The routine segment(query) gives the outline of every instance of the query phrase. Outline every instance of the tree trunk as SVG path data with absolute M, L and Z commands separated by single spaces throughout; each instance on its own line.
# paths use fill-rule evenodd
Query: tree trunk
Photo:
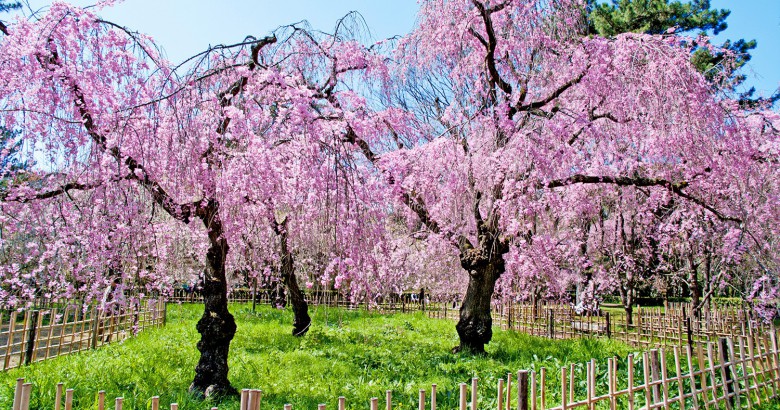
M 701 308 L 700 304 L 701 302 L 701 287 L 700 283 L 698 279 L 698 266 L 695 262 L 692 252 L 689 256 L 689 284 L 691 293 L 692 307 L 693 314 L 695 318 L 700 318 L 700 314 Z
M 288 247 L 288 241 L 287 220 L 286 218 L 279 224 L 275 225 L 275 230 L 280 238 L 281 267 L 280 268 L 281 274 L 284 284 L 287 288 L 290 302 L 292 306 L 294 317 L 292 334 L 295 336 L 304 336 L 309 329 L 311 323 L 311 319 L 308 313 L 308 304 L 305 299 L 304 295 L 300 289 L 295 274 L 294 258 Z
M 491 303 L 496 281 L 504 271 L 503 252 L 486 261 L 482 260 L 475 261 L 467 256 L 461 255 L 461 264 L 469 273 L 469 283 L 460 311 L 460 317 L 456 327 L 459 336 L 460 344 L 453 351 L 462 351 L 480 354 L 485 352 L 485 346 L 492 338 L 492 328 Z
M 189 391 L 207 396 L 237 395 L 237 390 L 231 386 L 228 377 L 228 355 L 230 343 L 236 332 L 236 324 L 233 316 L 228 310 L 226 273 L 225 268 L 225 261 L 229 247 L 222 233 L 221 223 L 213 213 L 207 224 L 209 231 L 210 246 L 207 252 L 207 263 L 202 292 L 204 300 L 204 313 L 197 325 L 197 329 L 201 336 L 201 340 L 196 344 L 201 355 L 195 370 L 195 377 Z

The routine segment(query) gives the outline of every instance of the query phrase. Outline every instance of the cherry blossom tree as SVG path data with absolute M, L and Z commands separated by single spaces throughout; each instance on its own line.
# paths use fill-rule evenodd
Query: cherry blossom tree
M 620 35 L 613 39 L 582 36 L 581 2 L 526 2 L 430 1 L 422 3 L 418 27 L 401 41 L 390 64 L 391 77 L 379 93 L 388 109 L 376 112 L 366 104 L 344 117 L 345 139 L 360 147 L 366 159 L 384 173 L 396 196 L 428 232 L 452 244 L 469 279 L 457 327 L 461 349 L 480 353 L 492 337 L 490 307 L 497 281 L 508 272 L 520 284 L 545 276 L 558 281 L 553 292 L 560 292 L 567 282 L 561 275 L 581 275 L 598 262 L 581 249 L 594 225 L 592 220 L 582 225 L 582 215 L 599 215 L 599 191 L 609 187 L 624 196 L 642 196 L 650 203 L 638 217 L 647 220 L 656 204 L 675 200 L 678 211 L 720 222 L 730 238 L 746 230 L 749 191 L 736 189 L 735 179 L 756 172 L 754 157 L 757 144 L 766 143 L 751 132 L 736 106 L 713 92 L 711 85 L 689 64 L 690 50 L 696 40 L 669 35 Z M 648 268 L 653 260 L 646 255 L 627 255 L 624 248 L 615 269 L 633 276 Z M 626 210 L 618 208 L 612 227 L 624 224 Z M 643 243 L 642 252 L 652 245 L 649 238 L 634 238 Z

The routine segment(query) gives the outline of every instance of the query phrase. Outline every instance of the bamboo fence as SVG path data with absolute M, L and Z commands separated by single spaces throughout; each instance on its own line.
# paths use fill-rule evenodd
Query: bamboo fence
M 492 312 L 494 323 L 504 329 L 518 331 L 537 336 L 559 339 L 605 337 L 618 339 L 630 345 L 647 348 L 659 346 L 686 345 L 692 346 L 697 341 L 714 341 L 722 337 L 744 336 L 750 334 L 764 334 L 772 331 L 773 325 L 736 308 L 719 308 L 702 311 L 699 317 L 691 316 L 689 307 L 683 306 L 672 308 L 647 308 L 637 307 L 633 313 L 633 321 L 629 323 L 627 315 L 607 312 L 589 313 L 578 314 L 571 306 L 556 304 L 535 304 L 495 303 Z M 427 306 L 426 310 L 428 317 L 455 320 L 459 320 L 459 310 L 443 303 L 434 303 Z
M 594 313 L 579 313 L 570 305 L 546 303 L 516 303 L 495 301 L 492 308 L 493 323 L 505 330 L 514 330 L 532 335 L 558 339 L 603 337 L 614 338 L 641 348 L 677 345 L 692 345 L 697 341 L 713 341 L 723 337 L 731 337 L 766 333 L 772 330 L 772 325 L 746 310 L 735 307 L 717 307 L 702 310 L 698 317 L 691 314 L 690 304 L 670 304 L 665 307 L 635 307 L 630 323 L 624 312 L 602 311 Z M 394 313 L 424 311 L 431 318 L 459 320 L 459 309 L 453 301 L 428 301 L 426 297 L 411 293 L 373 301 L 355 301 L 335 291 L 314 291 L 305 294 L 308 305 L 373 310 L 383 313 Z M 277 305 L 279 301 L 269 290 L 245 289 L 236 289 L 229 293 L 229 302 Z M 178 288 L 167 301 L 176 302 L 202 302 L 198 292 L 186 292 Z
M 96 307 L 85 309 L 79 304 L 64 304 L 64 307 L 39 310 L 34 309 L 21 312 L 15 311 L 0 313 L 0 365 L 3 371 L 50 358 L 96 348 L 111 343 L 126 339 L 149 327 L 159 327 L 164 325 L 166 314 L 166 307 L 164 301 L 160 300 L 147 300 L 117 311 L 102 311 Z
M 592 361 L 551 369 L 519 370 L 516 375 L 514 388 L 512 372 L 497 382 L 496 389 L 480 392 L 477 378 L 458 386 L 458 410 L 475 410 L 482 408 L 509 410 L 627 409 L 631 410 L 682 409 L 708 410 L 713 409 L 750 409 L 776 400 L 780 386 L 780 352 L 778 348 L 778 334 L 773 331 L 761 336 L 754 334 L 720 338 L 715 342 L 698 342 L 693 346 L 678 346 L 656 349 L 623 358 L 614 357 L 602 362 Z M 32 384 L 18 378 L 12 410 L 30 410 Z M 64 389 L 64 383 L 59 383 L 56 387 L 54 410 L 71 410 L 74 400 L 74 389 Z M 262 390 L 246 389 L 241 391 L 240 410 L 257 410 L 261 408 Z M 418 410 L 437 410 L 437 391 L 435 383 L 430 389 L 419 390 Z M 105 391 L 99 391 L 96 406 L 98 410 L 108 410 Z M 385 409 L 390 410 L 395 407 L 392 401 L 393 391 L 385 392 Z M 159 410 L 161 405 L 159 396 L 149 399 L 148 408 Z M 379 410 L 379 397 L 374 397 L 367 404 L 371 410 Z M 336 405 L 339 410 L 346 409 L 346 397 L 337 398 Z M 122 410 L 123 397 L 114 399 L 114 409 Z M 326 404 L 320 404 L 317 410 L 326 410 Z M 176 410 L 179 406 L 173 402 L 169 408 Z M 292 405 L 284 405 L 285 410 L 292 410 Z

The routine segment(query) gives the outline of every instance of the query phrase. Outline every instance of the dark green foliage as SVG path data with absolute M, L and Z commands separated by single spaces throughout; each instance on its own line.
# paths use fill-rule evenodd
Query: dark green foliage
M 618 34 L 628 32 L 654 34 L 665 34 L 669 28 L 675 28 L 675 33 L 707 34 L 716 35 L 727 28 L 726 18 L 731 14 L 727 9 L 712 9 L 709 0 L 695 0 L 688 2 L 664 0 L 614 0 L 607 2 L 588 0 L 588 24 L 590 32 L 605 37 L 612 37 Z M 713 52 L 705 48 L 697 48 L 692 55 L 692 64 L 711 82 L 721 89 L 734 90 L 745 81 L 746 76 L 738 71 L 751 59 L 750 51 L 756 48 L 757 44 L 755 40 L 740 39 L 735 41 L 729 40 L 719 46 L 728 52 Z M 765 101 L 773 102 L 780 98 L 780 92 L 766 100 L 751 99 L 756 90 L 752 88 L 736 96 L 745 105 L 755 105 Z M 727 54 L 731 55 L 731 61 L 727 61 Z
M 620 33 L 631 32 L 654 34 L 663 34 L 671 27 L 677 27 L 677 32 L 702 31 L 710 32 L 717 34 L 727 28 L 726 19 L 731 12 L 724 9 L 719 10 L 710 8 L 710 2 L 706 0 L 695 0 L 690 3 L 686 2 L 663 0 L 614 0 L 610 3 L 604 3 L 593 0 L 589 0 L 588 5 L 590 12 L 589 18 L 591 31 L 604 37 L 612 37 Z
M 17 9 L 21 8 L 21 3 L 17 1 L 0 0 L 0 13 L 6 12 Z

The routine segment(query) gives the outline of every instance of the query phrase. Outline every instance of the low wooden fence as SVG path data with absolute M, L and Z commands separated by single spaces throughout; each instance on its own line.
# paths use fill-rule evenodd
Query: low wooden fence
M 697 341 L 713 341 L 719 338 L 770 333 L 773 328 L 772 324 L 750 315 L 744 311 L 732 308 L 725 308 L 703 311 L 699 317 L 693 317 L 685 307 L 673 308 L 647 308 L 637 307 L 633 314 L 633 320 L 630 324 L 626 314 L 603 312 L 595 314 L 579 314 L 570 306 L 558 304 L 502 304 L 496 303 L 493 307 L 493 323 L 505 329 L 518 331 L 537 336 L 560 339 L 567 338 L 609 337 L 623 341 L 631 345 L 645 348 L 675 345 L 692 345 Z M 425 308 L 429 317 L 455 320 L 459 320 L 459 309 L 447 303 L 431 303 Z
M 692 345 L 696 341 L 713 341 L 719 338 L 769 333 L 772 329 L 772 325 L 747 311 L 736 307 L 721 307 L 703 310 L 698 317 L 692 316 L 689 304 L 676 304 L 665 307 L 635 307 L 630 324 L 626 313 L 611 311 L 592 313 L 578 313 L 571 305 L 540 303 L 531 304 L 515 303 L 503 303 L 498 301 L 493 304 L 492 313 L 493 323 L 501 328 L 549 338 L 578 338 L 603 337 L 614 338 L 642 348 L 677 345 Z M 329 291 L 317 291 L 304 294 L 309 305 L 374 310 L 384 313 L 423 311 L 431 318 L 459 320 L 459 309 L 456 302 L 429 301 L 427 296 L 410 293 L 385 298 L 369 303 L 363 301 L 357 302 L 337 292 Z M 269 290 L 236 289 L 229 293 L 229 302 L 265 304 L 278 304 L 281 300 Z M 200 302 L 202 297 L 196 292 L 187 292 L 179 289 L 167 300 L 178 302 Z M 287 303 L 282 295 L 281 303 Z
M 166 307 L 163 300 L 145 300 L 136 305 L 132 305 L 115 312 L 101 311 L 96 306 L 85 310 L 81 304 L 64 304 L 57 308 L 37 310 L 33 309 L 21 312 L 15 311 L 0 313 L 0 365 L 3 371 L 62 355 L 83 351 L 126 339 L 150 327 L 158 327 L 164 325 L 166 314 Z
M 474 410 L 491 407 L 497 410 L 513 410 L 621 409 L 638 410 L 669 409 L 749 409 L 776 400 L 780 386 L 780 352 L 777 341 L 778 333 L 773 332 L 763 336 L 751 335 L 720 339 L 716 342 L 696 343 L 693 349 L 689 346 L 656 349 L 623 358 L 614 357 L 600 363 L 594 359 L 586 363 L 572 364 L 556 369 L 521 370 L 517 372 L 514 387 L 512 372 L 498 382 L 494 393 L 479 395 L 478 378 L 459 385 L 458 410 Z M 19 379 L 15 391 L 13 410 L 30 410 L 32 384 Z M 55 409 L 71 410 L 75 392 L 61 383 L 56 386 Z M 240 410 L 260 410 L 262 390 L 242 390 Z M 419 391 L 419 410 L 437 410 L 437 392 L 435 383 L 431 388 Z M 97 394 L 97 410 L 107 410 L 106 393 L 102 391 Z M 385 405 L 387 410 L 393 409 L 392 391 L 385 391 Z M 161 404 L 158 396 L 149 400 L 148 408 L 159 410 Z M 367 404 L 371 410 L 379 410 L 379 398 L 373 398 Z M 347 400 L 340 396 L 335 403 L 339 410 L 345 410 Z M 114 409 L 121 410 L 124 402 L 122 397 L 114 399 Z M 317 410 L 325 410 L 327 404 L 320 404 Z M 169 408 L 178 410 L 178 404 L 172 403 Z M 285 410 L 291 410 L 292 406 L 286 405 Z M 513 391 L 517 394 L 513 401 Z

